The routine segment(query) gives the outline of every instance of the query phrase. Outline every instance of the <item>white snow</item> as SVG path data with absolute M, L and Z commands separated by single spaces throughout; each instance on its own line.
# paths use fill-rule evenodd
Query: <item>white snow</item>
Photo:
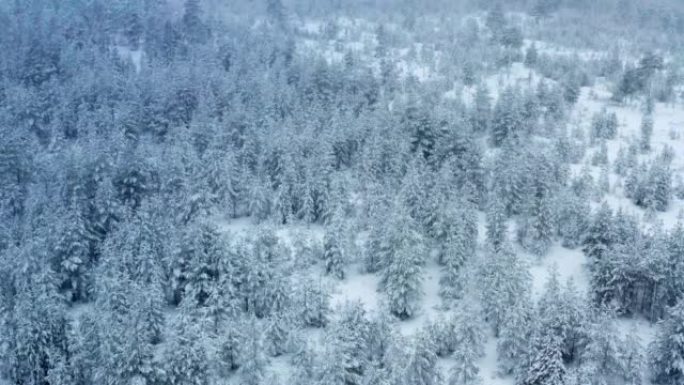
M 540 261 L 535 257 L 530 258 L 533 262 L 530 271 L 533 278 L 532 289 L 533 298 L 538 299 L 544 291 L 544 286 L 548 279 L 553 267 L 557 267 L 558 276 L 561 283 L 567 282 L 568 279 L 573 279 L 577 288 L 581 292 L 587 292 L 589 288 L 588 276 L 585 265 L 586 257 L 581 250 L 577 249 L 573 250 L 562 247 L 559 243 L 555 243 L 547 256 Z

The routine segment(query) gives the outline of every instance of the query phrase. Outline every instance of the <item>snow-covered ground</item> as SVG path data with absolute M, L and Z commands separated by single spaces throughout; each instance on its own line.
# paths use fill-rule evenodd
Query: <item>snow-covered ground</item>
M 299 49 L 318 54 L 330 62 L 342 62 L 347 51 L 353 52 L 359 59 L 369 61 L 372 68 L 380 68 L 372 54 L 378 43 L 373 32 L 377 26 L 364 20 L 338 20 L 336 34 L 325 39 L 319 37 L 326 33 L 326 23 L 313 20 L 303 21 L 299 29 L 306 37 L 299 42 Z M 599 80 L 593 87 L 584 87 L 569 120 L 588 130 L 594 113 L 606 109 L 617 114 L 619 124 L 618 137 L 607 142 L 609 160 L 614 161 L 619 149 L 627 147 L 630 140 L 639 136 L 642 113 L 639 106 L 630 104 L 618 105 L 611 101 L 607 83 Z M 580 249 L 567 249 L 556 242 L 545 257 L 540 258 L 522 253 L 529 263 L 533 298 L 539 298 L 552 269 L 556 269 L 562 284 L 571 279 L 580 292 L 587 293 L 590 288 L 585 256 Z M 667 145 L 674 150 L 675 156 L 672 167 L 675 175 L 684 176 L 684 108 L 681 104 L 667 105 L 658 103 L 654 114 L 653 151 L 640 157 L 652 157 Z M 378 289 L 380 278 L 377 274 L 364 273 L 358 263 L 349 266 L 345 280 L 327 279 L 333 286 L 331 303 L 334 309 L 349 301 L 359 301 L 371 314 L 382 308 L 383 294 Z M 432 258 L 424 269 L 422 299 L 417 316 L 397 324 L 398 330 L 405 336 L 413 336 L 428 321 L 447 315 L 449 311 L 442 308 L 439 293 L 440 268 Z M 390 52 L 402 78 L 412 75 L 422 82 L 440 78 L 441 74 L 433 72 L 440 66 L 427 66 L 421 59 L 422 46 L 418 45 Z M 534 87 L 543 77 L 521 63 L 515 63 L 504 72 L 488 76 L 484 81 L 495 100 L 503 88 L 517 85 Z M 501 378 L 497 373 L 496 340 L 491 334 L 486 342 L 485 355 L 479 362 L 482 377 L 486 385 L 511 385 L 515 381 L 510 377 Z M 646 321 L 638 319 L 617 319 L 616 326 L 621 335 L 635 331 L 646 347 L 654 338 L 654 326 Z M 611 193 L 605 200 L 615 209 L 622 208 L 628 212 L 644 214 L 644 210 L 636 206 L 624 196 L 621 189 L 613 187 L 622 178 L 611 171 Z M 526 40 L 525 46 L 535 45 L 541 53 L 560 55 L 575 55 L 584 59 L 596 58 L 600 53 L 589 51 L 574 51 L 543 42 Z M 279 228 L 276 232 L 286 243 L 290 243 L 293 232 L 303 233 L 321 241 L 324 229 L 318 226 Z M 657 214 L 656 221 L 660 221 L 667 227 L 673 227 L 681 217 L 684 201 L 673 199 L 670 210 Z M 248 232 L 256 226 L 248 219 L 219 222 L 223 231 L 234 233 Z M 459 98 L 466 103 L 471 103 L 475 91 L 474 87 L 462 87 L 446 91 L 443 97 L 453 99 Z M 587 164 L 596 178 L 600 170 L 587 162 L 594 150 L 589 150 L 583 161 L 572 167 L 572 173 L 578 173 Z M 288 373 L 289 362 L 281 358 L 273 361 L 273 369 L 280 373 Z M 480 244 L 484 235 L 484 215 L 480 212 Z M 451 362 L 441 358 L 440 365 L 446 375 Z M 672 138 L 671 132 L 681 133 L 679 137 Z M 312 332 L 310 339 L 319 338 L 318 334 Z M 324 276 L 321 270 L 314 273 Z M 440 52 L 434 54 L 439 59 Z

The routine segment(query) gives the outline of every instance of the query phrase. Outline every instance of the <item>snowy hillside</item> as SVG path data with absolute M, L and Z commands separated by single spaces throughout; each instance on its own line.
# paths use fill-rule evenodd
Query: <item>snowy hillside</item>
M 684 6 L 675 0 L 560 0 L 460 1 L 168 0 L 66 1 L 0 2 L 0 51 L 0 196 L 0 384 L 22 385 L 443 385 L 684 385 Z

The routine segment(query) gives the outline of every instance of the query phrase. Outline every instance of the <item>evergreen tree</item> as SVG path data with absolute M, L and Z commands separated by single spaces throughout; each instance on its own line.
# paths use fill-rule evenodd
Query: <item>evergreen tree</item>
M 649 356 L 653 384 L 666 385 L 672 385 L 681 383 L 684 379 L 684 301 L 679 301 L 675 306 L 669 309 L 666 319 L 658 325 L 657 335 L 654 341 L 650 347 Z
M 531 244 L 530 249 L 537 255 L 544 255 L 550 247 L 553 240 L 553 221 L 549 197 L 550 193 L 541 183 L 537 188 L 532 209 L 532 219 L 530 239 Z
M 449 373 L 449 384 L 479 384 L 481 380 L 479 373 L 479 369 L 476 363 L 484 354 L 485 332 L 483 326 L 481 314 L 481 310 L 477 304 L 468 299 L 462 304 L 452 322 L 454 327 L 453 334 L 455 336 L 453 357 L 456 363 Z
M 457 214 L 454 218 L 454 229 L 449 231 L 446 236 L 443 253 L 440 256 L 444 264 L 444 274 L 440 280 L 440 295 L 446 300 L 453 300 L 459 298 L 463 289 L 463 285 L 464 275 L 462 270 L 467 261 L 475 255 L 477 243 L 477 227 L 473 217 L 469 214 L 468 210 Z
M 343 253 L 343 250 L 341 249 L 339 239 L 341 235 L 338 229 L 332 231 L 328 230 L 324 237 L 324 257 L 326 274 L 330 274 L 339 279 L 344 279 L 345 275 L 344 269 L 346 264 Z
M 208 371 L 208 364 L 206 354 L 193 332 L 181 330 L 169 343 L 164 350 L 164 375 L 166 382 L 171 385 L 200 385 L 209 384 Z
M 604 313 L 600 313 L 595 316 L 595 319 L 591 327 L 589 342 L 584 353 L 584 359 L 589 370 L 590 375 L 592 379 L 592 384 L 600 384 L 605 383 L 621 375 L 622 371 L 622 364 L 619 359 L 619 338 L 616 334 L 612 321 L 609 315 Z
M 488 132 L 490 124 L 492 111 L 491 110 L 491 99 L 489 91 L 485 84 L 481 84 L 477 88 L 474 98 L 473 104 L 474 103 L 470 119 L 471 124 L 475 132 Z
M 424 263 L 423 246 L 415 239 L 407 238 L 403 239 L 402 243 L 395 245 L 398 249 L 386 268 L 383 277 L 383 288 L 388 298 L 390 310 L 393 314 L 402 319 L 406 319 L 412 317 L 415 313 L 419 305 L 418 301 L 422 292 L 422 267 Z
M 604 202 L 593 217 L 592 222 L 583 241 L 583 250 L 589 260 L 590 269 L 596 269 L 605 257 L 612 245 L 614 240 L 613 217 L 612 209 Z
M 506 140 L 514 138 L 519 138 L 522 133 L 522 120 L 520 104 L 520 97 L 518 92 L 514 89 L 509 87 L 504 90 L 501 95 L 494 108 L 491 126 L 491 133 L 492 143 L 497 147 L 502 145 Z
M 653 131 L 653 118 L 649 115 L 644 115 L 642 119 L 640 127 L 640 141 L 639 145 L 642 152 L 646 152 L 650 151 L 651 147 L 651 138 Z
M 422 292 L 422 270 L 425 260 L 423 241 L 418 233 L 413 228 L 412 221 L 399 205 L 398 211 L 394 216 L 390 225 L 391 239 L 389 259 L 384 268 L 381 283 L 381 289 L 386 293 L 390 312 L 401 319 L 406 319 L 412 317 L 417 309 L 420 296 Z
M 503 374 L 514 374 L 518 368 L 520 363 L 526 356 L 528 344 L 531 334 L 532 310 L 529 298 L 521 296 L 509 308 L 508 314 L 503 320 L 500 329 L 499 337 L 497 341 L 497 351 L 499 371 Z
M 495 336 L 499 335 L 504 320 L 512 307 L 516 306 L 519 298 L 526 296 L 530 289 L 531 278 L 527 269 L 523 262 L 511 249 L 510 245 L 504 245 L 500 250 L 489 253 L 481 268 L 482 296 L 482 306 L 486 320 L 490 323 L 494 330 Z
M 420 333 L 416 338 L 415 346 L 406 370 L 405 383 L 409 384 L 424 385 L 436 385 L 440 383 L 441 379 L 437 364 L 436 348 L 430 336 L 424 333 Z
M 64 292 L 67 299 L 71 301 L 76 301 L 86 299 L 88 290 L 87 269 L 89 267 L 91 254 L 90 241 L 84 220 L 77 207 L 73 207 L 67 215 L 68 219 L 64 222 L 65 228 L 55 248 L 55 255 L 53 261 L 53 268 L 57 274 L 60 280 L 60 289 Z
M 221 335 L 218 336 L 218 344 L 217 355 L 220 367 L 220 372 L 225 375 L 229 375 L 240 367 L 242 360 L 242 349 L 244 337 L 243 329 L 240 320 L 233 320 L 223 330 Z
M 564 385 L 566 371 L 562 360 L 560 346 L 561 342 L 559 337 L 552 334 L 542 333 L 541 335 L 537 335 L 532 342 L 528 362 L 525 369 L 520 374 L 517 383 L 521 385 Z
M 344 306 L 339 320 L 331 325 L 332 327 L 327 341 L 334 351 L 331 358 L 335 360 L 341 367 L 342 377 L 344 378 L 343 383 L 352 385 L 355 384 L 361 384 L 366 371 L 370 368 L 372 356 L 369 351 L 369 342 L 371 338 L 371 324 L 366 317 L 365 311 L 360 303 L 351 303 Z
M 265 333 L 265 342 L 264 340 L 265 349 L 271 357 L 277 357 L 288 352 L 289 348 L 289 343 L 291 332 L 291 323 L 285 316 L 278 314 L 274 314 L 268 321 Z
M 561 239 L 561 243 L 564 247 L 573 248 L 577 247 L 582 242 L 585 232 L 589 226 L 590 206 L 587 200 L 577 196 L 569 189 L 562 189 L 555 197 L 556 201 L 554 205 L 556 210 L 555 218 L 557 219 L 558 233 Z
M 487 211 L 487 217 L 486 232 L 488 244 L 495 250 L 499 249 L 507 242 L 508 236 L 508 226 L 506 221 L 505 208 L 502 201 L 494 197 L 490 198 L 490 199 Z
M 643 352 L 643 348 L 640 339 L 636 333 L 636 330 L 630 330 L 626 336 L 619 349 L 619 360 L 621 364 L 622 376 L 626 385 L 642 385 L 644 381 L 645 358 Z
M 264 355 L 261 333 L 257 326 L 252 320 L 247 335 L 241 346 L 241 364 L 238 370 L 241 378 L 241 383 L 248 385 L 257 385 L 261 384 L 265 376 L 265 369 L 267 361 Z
M 323 327 L 329 322 L 329 295 L 326 290 L 322 287 L 320 283 L 316 283 L 310 280 L 305 280 L 300 286 L 296 292 L 296 307 L 298 315 L 297 319 L 301 320 L 305 326 L 314 327 Z

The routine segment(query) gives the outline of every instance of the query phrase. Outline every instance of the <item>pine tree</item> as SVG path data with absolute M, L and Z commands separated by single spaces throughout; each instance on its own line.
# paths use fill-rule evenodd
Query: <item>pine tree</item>
M 530 239 L 531 243 L 530 248 L 536 255 L 544 256 L 550 247 L 553 240 L 553 222 L 552 213 L 550 205 L 550 192 L 540 184 L 537 188 L 532 209 L 532 221 Z
M 561 308 L 561 314 L 563 318 L 562 329 L 561 334 L 563 338 L 562 355 L 565 362 L 576 362 L 581 353 L 585 348 L 589 338 L 587 330 L 586 300 L 584 295 L 579 293 L 572 277 L 567 280 L 567 282 L 560 298 Z
M 398 252 L 388 266 L 385 272 L 385 283 L 383 289 L 387 294 L 391 312 L 395 315 L 402 319 L 410 318 L 414 315 L 419 305 L 418 300 L 421 293 L 422 273 L 422 256 L 418 254 L 422 251 L 413 247 L 407 247 Z
M 200 2 L 197 0 L 186 0 L 184 4 L 184 12 L 182 17 L 182 21 L 184 36 L 188 42 L 195 44 L 200 44 L 205 42 L 208 38 L 210 34 L 209 28 L 205 25 L 201 19 L 201 13 Z
M 640 133 L 641 133 L 639 146 L 642 152 L 646 152 L 650 151 L 651 147 L 651 138 L 653 131 L 653 119 L 651 115 L 646 115 L 642 117 L 642 121 L 640 127 Z
M 613 213 L 607 203 L 603 203 L 602 205 L 593 217 L 592 222 L 583 241 L 583 250 L 589 260 L 590 269 L 595 269 L 602 261 L 611 247 L 614 240 Z
M 642 385 L 644 381 L 645 358 L 643 352 L 643 346 L 636 330 L 632 328 L 621 343 L 619 352 L 622 372 L 621 376 L 624 380 L 626 385 Z
M 527 347 L 532 331 L 530 326 L 532 321 L 531 299 L 521 296 L 509 308 L 507 315 L 503 320 L 500 329 L 499 337 L 497 341 L 497 351 L 499 367 L 499 371 L 503 374 L 512 374 L 516 371 L 527 352 Z
M 610 182 L 608 164 L 603 164 L 601 168 L 598 180 L 597 187 L 598 191 L 597 192 L 598 197 L 601 198 L 606 194 L 610 192 Z
M 242 350 L 244 335 L 242 325 L 239 320 L 233 320 L 223 329 L 222 334 L 218 336 L 217 351 L 217 356 L 222 374 L 227 375 L 237 370 L 240 366 L 242 362 Z
M 487 15 L 486 22 L 487 27 L 491 30 L 494 36 L 498 36 L 505 26 L 507 22 L 500 2 L 496 2 L 493 6 L 489 11 Z
M 405 380 L 407 384 L 426 385 L 435 385 L 439 384 L 441 380 L 439 371 L 437 367 L 437 361 L 436 348 L 430 336 L 425 333 L 421 333 L 416 338 L 415 346 L 406 370 L 406 375 Z
M 485 84 L 480 84 L 477 88 L 474 98 L 473 104 L 474 103 L 470 119 L 471 124 L 475 132 L 488 132 L 490 124 L 492 111 L 491 104 L 491 99 L 489 91 Z
M 666 319 L 658 325 L 657 335 L 654 341 L 650 347 L 649 356 L 650 365 L 653 383 L 660 385 L 673 385 L 682 383 L 684 380 L 684 301 L 680 300 L 675 306 L 669 309 Z
M 555 203 L 558 232 L 563 246 L 569 248 L 575 248 L 583 241 L 584 234 L 589 226 L 590 206 L 588 201 L 576 195 L 569 189 L 564 189 L 557 193 Z
M 265 373 L 265 368 L 268 362 L 263 352 L 263 348 L 261 332 L 254 320 L 250 320 L 250 326 L 241 346 L 241 364 L 238 370 L 241 379 L 241 383 L 247 385 L 260 385 L 264 379 Z
M 75 301 L 86 299 L 88 286 L 86 276 L 86 269 L 90 262 L 90 241 L 84 220 L 78 208 L 74 207 L 68 212 L 68 218 L 65 222 L 65 228 L 55 248 L 55 255 L 53 261 L 53 268 L 58 275 L 60 281 L 60 288 L 65 294 L 68 300 Z
M 274 314 L 268 321 L 265 333 L 265 342 L 264 340 L 265 349 L 271 357 L 277 357 L 288 352 L 290 335 L 292 326 L 290 321 L 284 316 L 280 314 Z
M 167 384 L 174 385 L 202 385 L 209 384 L 208 371 L 208 363 L 206 355 L 198 340 L 194 332 L 186 331 L 181 329 L 180 333 L 176 334 L 164 350 L 164 376 Z
M 444 252 L 440 255 L 444 264 L 444 274 L 440 280 L 440 294 L 444 300 L 454 300 L 460 297 L 463 286 L 463 274 L 462 270 L 467 261 L 475 255 L 477 243 L 477 229 L 476 224 L 467 211 L 456 214 L 454 218 L 454 229 L 449 231 L 444 242 Z
M 339 320 L 331 325 L 330 333 L 327 337 L 326 342 L 330 345 L 333 350 L 331 359 L 334 359 L 340 367 L 345 384 L 353 385 L 362 383 L 364 375 L 371 365 L 371 355 L 369 351 L 369 342 L 371 338 L 371 324 L 366 317 L 365 311 L 360 303 L 348 303 L 344 305 Z
M 609 163 L 607 146 L 605 140 L 601 140 L 599 149 L 593 154 L 591 162 L 593 166 L 599 166 L 606 165 Z
M 600 112 L 595 114 L 592 119 L 591 132 L 591 139 L 593 144 L 596 139 L 605 139 L 607 140 L 614 139 L 617 134 L 617 129 L 618 125 L 617 116 L 614 112 L 610 113 L 605 109 Z
M 433 154 L 437 139 L 436 129 L 434 123 L 423 106 L 411 105 L 406 110 L 402 119 L 402 123 L 406 130 L 410 136 L 410 148 L 411 152 L 421 155 L 425 160 L 429 160 Z
M 491 127 L 491 134 L 492 142 L 496 147 L 500 146 L 508 139 L 515 138 L 519 138 L 522 133 L 522 120 L 520 104 L 520 97 L 518 92 L 514 89 L 509 87 L 503 91 L 494 109 Z
M 335 230 L 329 229 L 324 236 L 324 257 L 326 274 L 332 275 L 338 279 L 344 279 L 345 275 L 344 270 L 346 263 L 343 253 L 344 251 L 341 249 L 339 239 L 342 234 L 337 229 Z
M 418 301 L 422 291 L 422 268 L 425 256 L 422 242 L 418 235 L 408 225 L 400 229 L 394 228 L 400 232 L 392 246 L 394 250 L 391 258 L 384 270 L 382 280 L 382 287 L 388 298 L 389 311 L 401 319 L 407 319 L 414 315 L 419 305 Z
M 618 151 L 614 164 L 614 172 L 619 175 L 624 177 L 627 173 L 628 166 L 627 165 L 627 154 L 624 148 L 621 146 Z
M 495 197 L 491 197 L 487 211 L 487 221 L 486 228 L 487 242 L 494 250 L 498 250 L 507 242 L 508 236 L 508 226 L 506 221 L 505 208 L 502 201 Z
M 470 299 L 465 299 L 458 309 L 456 314 L 451 322 L 454 328 L 452 332 L 454 339 L 453 343 L 454 347 L 453 357 L 456 363 L 452 368 L 449 374 L 449 384 L 479 384 L 481 380 L 479 373 L 479 369 L 476 363 L 480 358 L 484 356 L 484 344 L 486 340 L 486 336 L 482 320 L 482 310 L 477 303 Z
M 595 319 L 591 327 L 589 342 L 584 352 L 583 357 L 587 364 L 594 384 L 604 382 L 621 375 L 622 371 L 622 364 L 619 360 L 619 337 L 617 336 L 609 314 L 604 313 L 599 310 L 599 314 L 595 315 Z
M 329 295 L 320 283 L 313 282 L 312 280 L 305 280 L 300 286 L 296 292 L 296 311 L 298 315 L 297 319 L 301 320 L 305 326 L 314 327 L 323 327 L 329 322 Z
M 651 186 L 653 207 L 658 211 L 663 212 L 667 210 L 670 204 L 672 192 L 672 174 L 668 165 L 663 161 L 655 161 L 649 171 L 649 183 Z
M 519 298 L 528 294 L 530 289 L 531 279 L 527 268 L 517 255 L 512 251 L 510 245 L 504 245 L 500 250 L 490 252 L 481 268 L 482 298 L 482 305 L 485 317 L 492 327 L 496 336 L 500 333 L 501 326 L 511 307 L 516 305 Z
M 560 337 L 542 331 L 541 334 L 534 337 L 529 355 L 529 358 L 525 368 L 520 374 L 517 383 L 520 385 L 564 385 L 566 371 L 562 359 L 560 346 L 561 342 Z

